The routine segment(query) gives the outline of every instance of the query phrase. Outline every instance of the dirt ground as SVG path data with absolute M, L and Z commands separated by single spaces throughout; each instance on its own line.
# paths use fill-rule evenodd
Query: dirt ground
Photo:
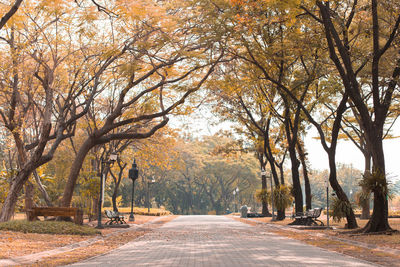
M 168 216 L 162 217 L 135 215 L 135 222 L 126 222 L 130 224 L 142 225 L 148 222 L 158 219 L 155 223 L 130 231 L 119 234 L 112 235 L 112 233 L 121 229 L 117 228 L 109 228 L 101 229 L 101 234 L 102 238 L 98 241 L 86 247 L 78 248 L 72 251 L 62 253 L 41 259 L 34 264 L 23 265 L 26 266 L 54 266 L 66 264 L 79 261 L 109 251 L 141 236 L 169 221 L 177 216 Z M 0 231 L 0 259 L 6 259 L 33 254 L 54 249 L 78 242 L 92 239 L 97 236 L 62 235 L 38 234 L 13 232 L 7 231 Z M 89 222 L 85 221 L 84 223 L 90 225 L 97 225 L 97 221 Z M 107 222 L 104 219 L 103 223 Z
M 398 231 L 389 235 L 361 234 L 350 234 L 350 230 L 344 229 L 345 221 L 337 222 L 330 221 L 330 226 L 334 226 L 334 230 L 311 230 L 291 231 L 283 229 L 271 229 L 277 234 L 305 242 L 312 245 L 358 258 L 386 266 L 400 266 L 400 255 L 384 252 L 385 248 L 391 248 L 400 250 L 400 232 Z M 281 225 L 286 225 L 294 220 L 288 218 L 283 221 L 272 222 L 271 217 L 250 219 L 242 219 L 233 217 L 237 220 L 259 227 L 264 227 L 256 222 L 263 222 Z M 362 247 L 337 240 L 335 238 L 365 243 L 368 245 L 374 245 L 382 249 Z M 400 229 L 400 219 L 388 219 L 392 228 L 398 230 Z M 362 220 L 358 219 L 358 225 L 362 228 L 369 220 Z M 326 226 L 326 218 L 320 218 L 324 223 Z
M 331 235 L 346 239 L 377 245 L 378 246 L 393 248 L 400 250 L 400 218 L 389 218 L 389 223 L 393 230 L 394 229 L 398 231 L 390 235 L 358 234 L 349 234 L 350 230 L 345 229 L 345 225 L 346 221 L 344 219 L 340 222 L 334 222 L 330 219 L 330 225 L 336 229 L 334 230 L 304 230 L 304 232 L 310 231 L 322 233 Z M 272 222 L 270 217 L 265 218 L 256 218 L 254 219 L 261 222 L 265 222 L 282 225 L 287 225 L 294 220 L 287 218 L 282 221 Z M 365 226 L 368 220 L 357 219 L 357 222 L 360 228 L 361 227 Z M 326 217 L 322 217 L 318 218 L 327 226 L 327 221 Z

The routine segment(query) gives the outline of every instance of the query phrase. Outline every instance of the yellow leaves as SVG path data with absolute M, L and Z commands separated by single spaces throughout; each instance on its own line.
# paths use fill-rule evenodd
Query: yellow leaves
M 85 21 L 86 22 L 90 23 L 95 21 L 99 19 L 99 11 L 93 6 L 87 8 L 83 10 L 82 9 L 81 19 Z
M 37 8 L 43 10 L 52 15 L 58 16 L 63 14 L 66 10 L 68 6 L 68 1 L 66 0 L 41 0 L 38 5 Z
M 116 7 L 115 12 L 124 18 L 129 19 L 133 22 L 135 21 L 146 20 L 153 21 L 165 15 L 165 10 L 159 5 L 154 1 L 148 0 L 138 0 L 134 1 L 128 0 L 117 0 L 115 5 Z

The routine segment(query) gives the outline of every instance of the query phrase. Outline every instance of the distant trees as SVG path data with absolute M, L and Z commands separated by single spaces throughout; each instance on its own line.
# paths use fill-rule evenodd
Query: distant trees
M 258 184 L 257 180 L 259 175 L 256 161 L 251 154 L 241 152 L 237 150 L 229 152 L 224 149 L 228 144 L 234 142 L 234 140 L 216 135 L 206 137 L 202 140 L 179 140 L 174 150 L 178 153 L 176 156 L 180 166 L 162 173 L 156 173 L 155 175 L 157 182 L 152 188 L 157 200 L 168 209 L 177 214 L 205 214 L 208 212 L 219 214 L 225 214 L 228 208 L 232 213 L 236 205 L 237 210 L 243 204 L 254 205 L 255 201 L 253 196 Z M 234 198 L 233 192 L 237 188 L 240 190 Z

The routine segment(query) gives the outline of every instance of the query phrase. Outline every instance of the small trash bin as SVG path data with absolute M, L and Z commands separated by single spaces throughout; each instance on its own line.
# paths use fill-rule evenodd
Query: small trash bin
M 245 205 L 240 208 L 240 212 L 241 216 L 239 217 L 243 218 L 247 218 L 248 207 Z

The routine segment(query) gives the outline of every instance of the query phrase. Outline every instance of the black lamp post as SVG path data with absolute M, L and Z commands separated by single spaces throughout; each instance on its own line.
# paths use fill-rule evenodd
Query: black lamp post
M 135 159 L 132 165 L 132 167 L 129 171 L 129 177 L 132 181 L 132 188 L 131 205 L 131 213 L 130 211 L 129 221 L 135 221 L 133 210 L 134 198 L 134 183 L 137 178 L 138 180 L 139 169 L 138 171 L 137 165 Z
M 98 224 L 96 228 L 100 228 L 98 229 L 104 228 L 102 225 L 101 220 L 102 214 L 101 212 L 103 199 L 104 197 L 104 186 L 105 180 L 104 165 L 107 164 L 111 164 L 117 160 L 118 156 L 117 154 L 111 153 L 108 160 L 103 160 L 105 159 L 101 158 L 101 168 L 100 187 L 99 197 L 98 206 Z
M 234 200 L 234 212 L 236 213 L 238 211 L 237 206 L 238 206 L 237 203 L 237 199 L 239 196 L 238 197 L 239 189 L 240 188 L 236 187 L 233 192 Z

